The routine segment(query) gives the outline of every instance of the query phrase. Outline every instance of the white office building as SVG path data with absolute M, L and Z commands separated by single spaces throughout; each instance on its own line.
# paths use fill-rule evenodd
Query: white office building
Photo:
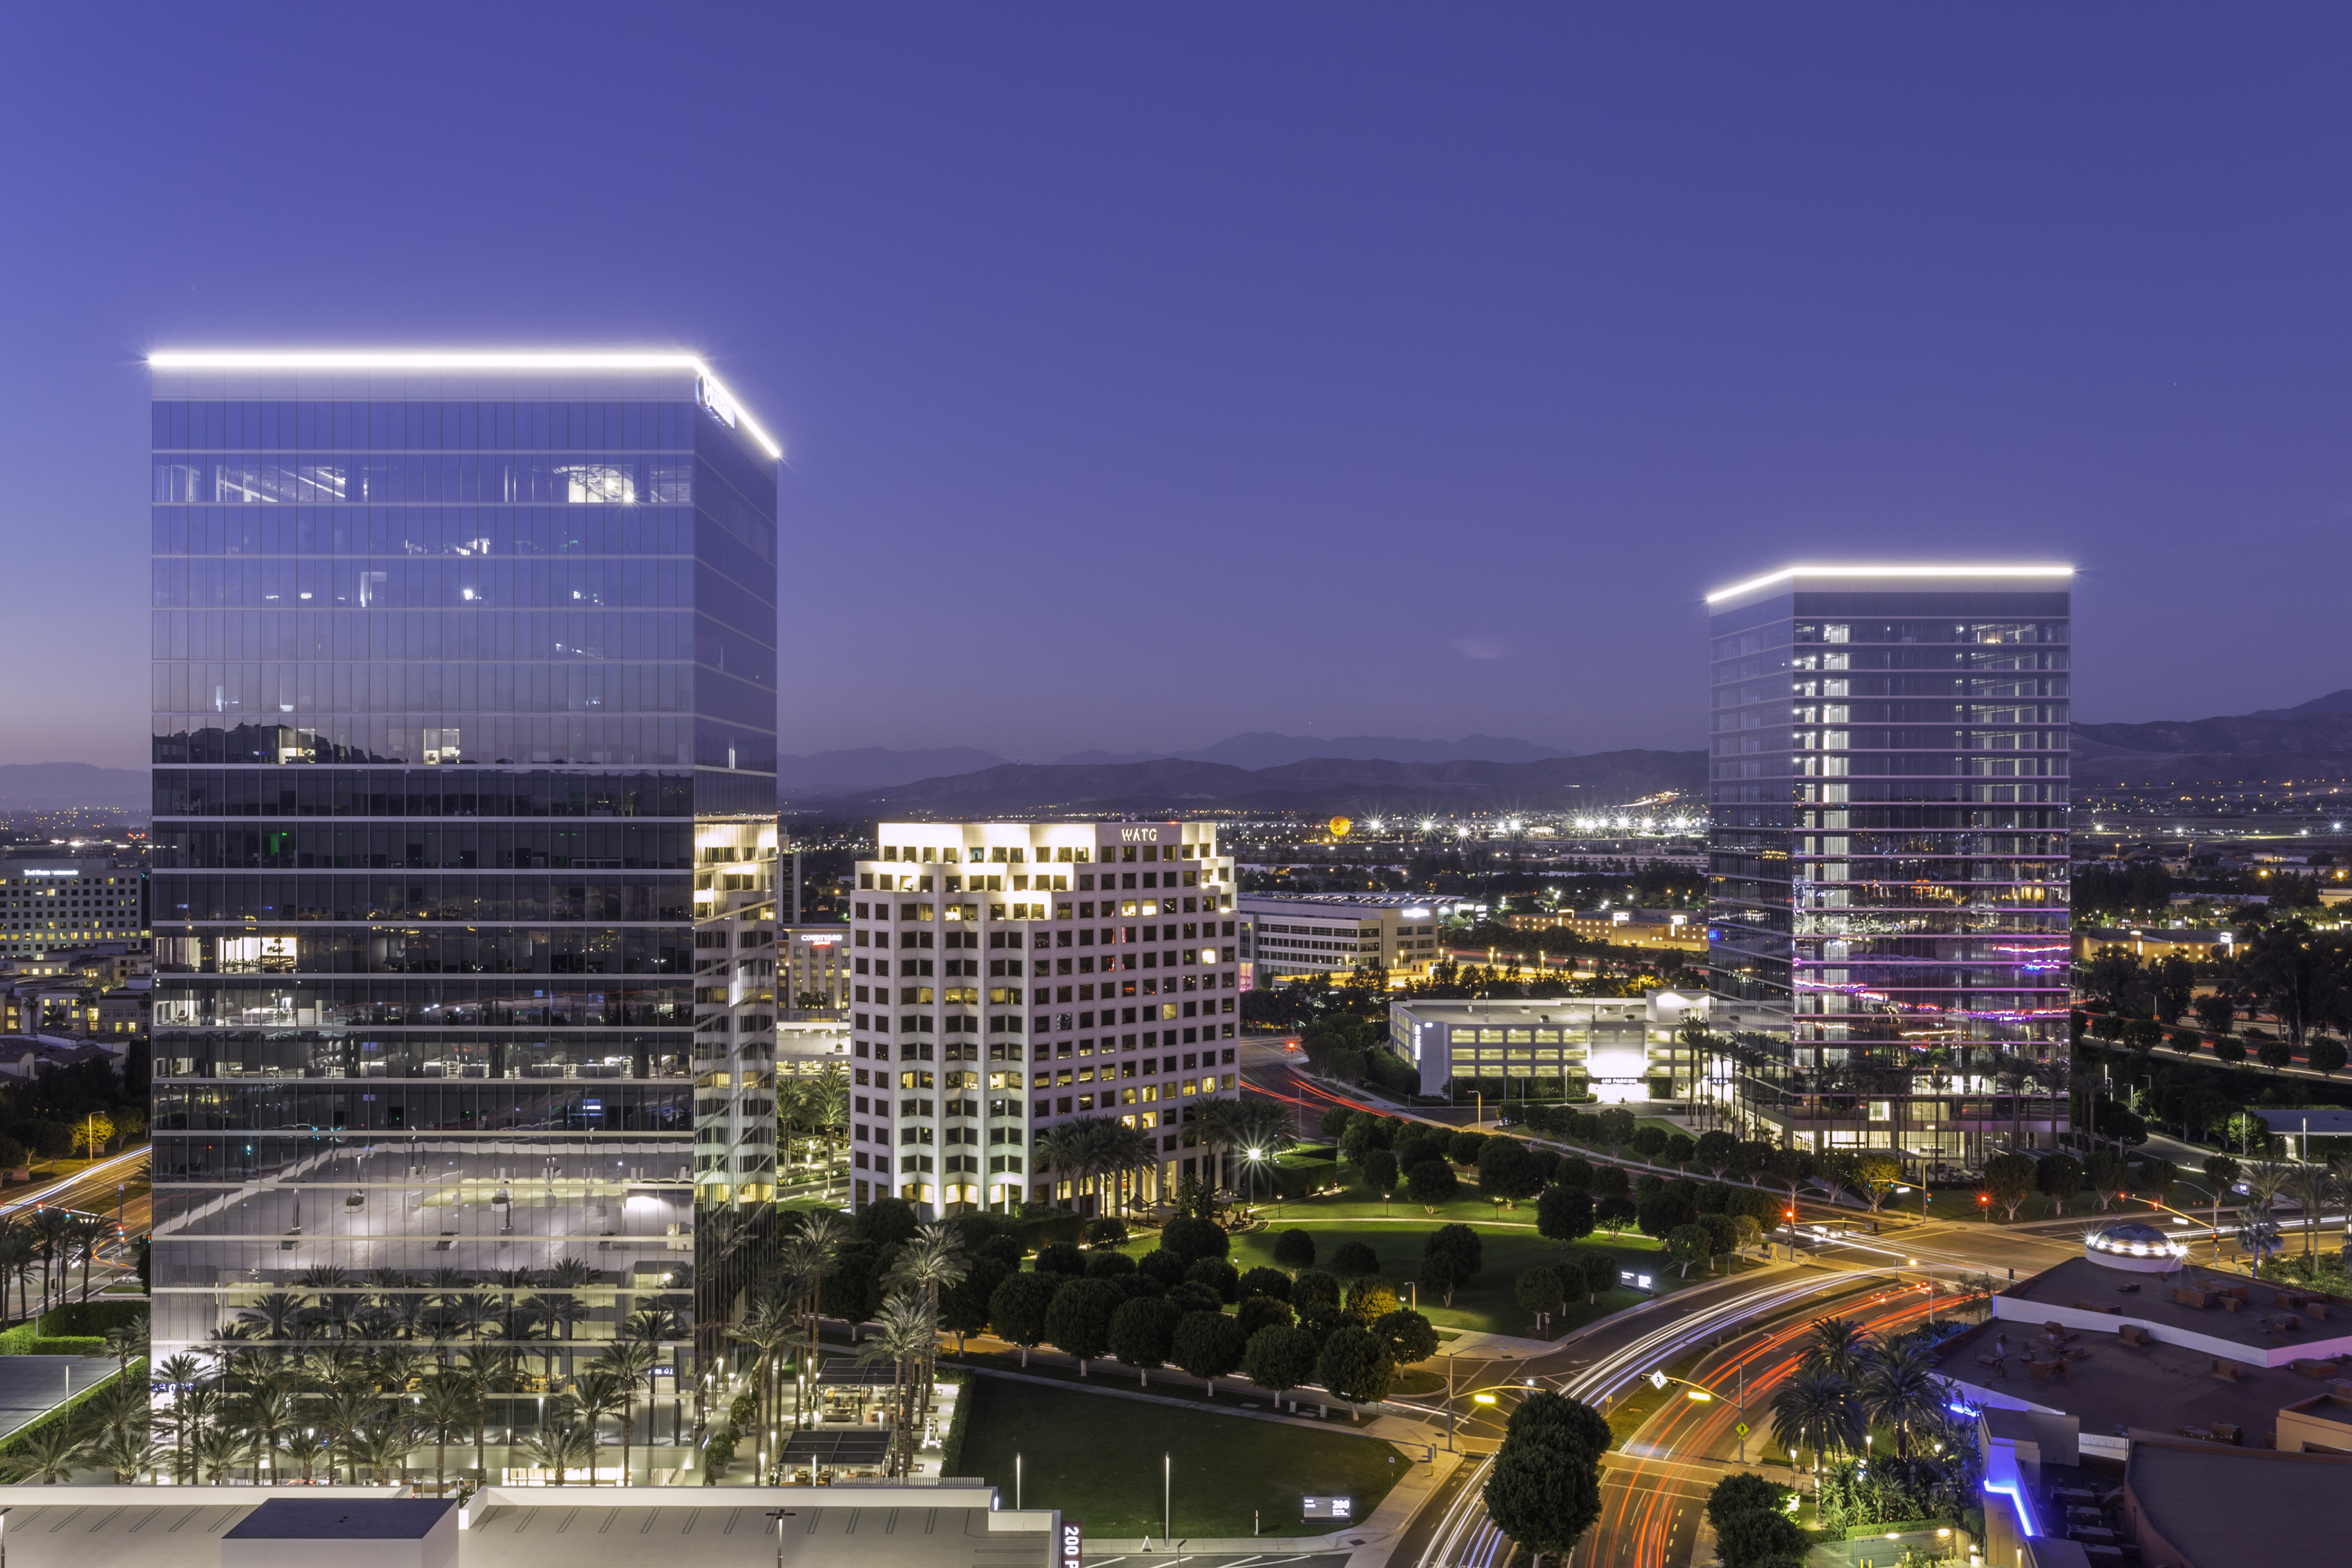
M 936 1213 L 980 1207 L 1006 1211 L 1025 1201 L 1093 1204 L 1062 1172 L 1040 1168 L 1034 1146 L 1046 1128 L 1082 1118 L 1111 1116 L 1159 1140 L 1159 1166 L 1139 1176 L 1146 1202 L 1186 1173 L 1202 1174 L 1197 1133 L 1185 1124 L 1201 1101 L 1234 1091 L 1239 965 L 1233 864 L 1214 823 L 884 823 L 873 856 L 857 862 L 850 932 L 853 1198 L 858 1206 L 891 1193 Z
M 1379 966 L 1392 971 L 1424 969 L 1441 957 L 1440 934 L 1444 905 L 1413 894 L 1245 894 L 1241 899 L 1243 958 L 1252 988 L 1323 973 L 1339 980 L 1358 967 Z

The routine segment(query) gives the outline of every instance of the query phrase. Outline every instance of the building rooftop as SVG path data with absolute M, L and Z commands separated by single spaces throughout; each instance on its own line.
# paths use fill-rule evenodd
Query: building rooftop
M 2344 1561 L 2346 1550 L 2341 1502 L 2352 1480 L 2352 1458 L 2284 1453 L 2136 1439 L 2126 1476 L 2126 1490 L 2139 1519 L 2143 1562 L 2170 1561 L 2149 1538 L 2151 1532 L 2194 1568 L 2272 1568 L 2275 1565 Z
M 2076 1416 L 2085 1437 L 2120 1437 L 2137 1427 L 2179 1436 L 2184 1427 L 2213 1432 L 2217 1427 L 2236 1428 L 2242 1441 L 2258 1446 L 2274 1429 L 2281 1406 L 2326 1390 L 2327 1382 L 2287 1368 L 2243 1367 L 2234 1382 L 2214 1375 L 2212 1354 L 2171 1343 L 2128 1344 L 2115 1337 L 2080 1332 L 2068 1344 L 2063 1375 L 2050 1370 L 2059 1349 L 2022 1324 L 1994 1320 L 1951 1342 L 1938 1356 L 1937 1373 L 1983 1395 Z M 2005 1336 L 2008 1354 L 2002 1357 L 1997 1348 Z M 1988 1361 L 2003 1362 L 2004 1375 Z
M 320 1500 L 273 1498 L 265 1501 L 223 1534 L 223 1539 L 376 1540 L 420 1539 L 430 1532 L 457 1505 L 453 1499 L 369 1499 Z
M 2242 1277 L 2210 1275 L 2192 1266 L 2164 1274 L 2132 1273 L 2076 1257 L 2002 1291 L 1997 1306 L 2013 1332 L 2021 1322 L 2036 1328 L 2041 1321 L 2020 1307 L 2042 1306 L 2068 1309 L 2089 1303 L 2116 1308 L 2118 1323 L 2126 1319 L 2151 1325 L 2161 1338 L 2165 1330 L 2190 1333 L 2243 1347 L 2257 1359 L 2274 1358 L 2308 1345 L 2316 1354 L 2352 1335 L 2352 1303 L 2305 1291 L 2252 1283 Z M 2292 1301 L 2328 1301 L 2330 1316 L 2324 1320 L 2277 1301 L 2283 1292 Z M 2245 1303 L 2234 1312 L 2221 1305 L 2221 1291 L 2246 1287 Z M 2203 1292 L 2207 1305 L 2192 1305 L 2173 1299 L 2176 1287 Z

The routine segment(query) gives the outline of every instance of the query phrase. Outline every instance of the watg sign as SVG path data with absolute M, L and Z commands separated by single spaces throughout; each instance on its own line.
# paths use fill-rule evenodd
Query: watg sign
M 1159 843 L 1161 831 L 1159 827 L 1127 827 L 1120 830 L 1121 842 L 1126 843 Z
M 1065 1521 L 1061 1528 L 1058 1568 L 1082 1568 L 1083 1555 L 1083 1528 L 1080 1523 Z

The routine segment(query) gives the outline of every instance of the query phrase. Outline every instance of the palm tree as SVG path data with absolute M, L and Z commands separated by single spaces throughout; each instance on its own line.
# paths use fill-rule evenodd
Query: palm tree
M 824 1210 L 809 1216 L 778 1248 L 777 1270 L 798 1297 L 807 1350 L 798 1360 L 795 1397 L 795 1419 L 814 1404 L 808 1393 L 808 1380 L 814 1376 L 817 1350 L 823 1279 L 847 1240 L 846 1228 L 836 1214 Z
M 1800 1369 L 1775 1396 L 1771 1405 L 1774 1438 L 1793 1453 L 1811 1448 L 1816 1456 L 1816 1467 L 1825 1454 L 1842 1452 L 1861 1446 L 1863 1428 L 1852 1385 L 1832 1371 Z
M 422 1429 L 431 1434 L 436 1445 L 436 1496 L 446 1492 L 446 1450 L 451 1437 L 473 1426 L 478 1416 L 479 1396 L 470 1379 L 457 1374 L 444 1373 L 425 1380 L 416 1399 L 415 1416 Z
M 828 1165 L 847 1129 L 850 1099 L 848 1074 L 839 1066 L 827 1066 L 813 1080 L 807 1080 L 803 1113 L 812 1133 L 822 1137 L 822 1156 Z
M 1094 1152 L 1085 1124 L 1091 1117 L 1056 1124 L 1037 1136 L 1033 1145 L 1033 1156 L 1040 1166 L 1055 1172 L 1071 1184 L 1074 1206 L 1084 1176 L 1089 1169 Z
M 542 1296 L 543 1312 L 551 1326 L 567 1343 L 572 1340 L 574 1325 L 589 1317 L 591 1309 L 578 1292 L 601 1282 L 603 1273 L 578 1258 L 564 1258 L 550 1268 L 543 1276 L 543 1285 L 550 1293 Z
M 175 1477 L 185 1472 L 188 1442 L 200 1420 L 198 1387 L 204 1374 L 196 1357 L 184 1353 L 166 1359 L 154 1370 L 157 1380 L 173 1390 L 173 1401 L 168 1411 L 178 1453 L 173 1465 Z
M 127 1377 L 129 1361 L 135 1358 L 144 1359 L 149 1353 L 150 1316 L 145 1310 L 135 1312 L 130 1322 L 110 1328 L 105 1337 L 104 1353 L 117 1358 L 119 1375 Z
M 960 1235 L 942 1221 L 925 1223 L 894 1264 L 887 1279 L 919 1288 L 929 1317 L 936 1325 L 940 1290 L 955 1286 L 969 1275 L 971 1262 L 964 1252 Z M 937 1337 L 923 1351 L 918 1372 L 918 1392 L 914 1418 L 919 1427 L 929 1420 L 931 1394 L 936 1379 Z
M 282 1452 L 289 1461 L 299 1467 L 300 1479 L 306 1485 L 312 1480 L 317 1464 L 324 1450 L 324 1446 L 315 1435 L 307 1430 L 299 1430 L 288 1437 L 282 1447 Z
M 218 1486 L 238 1468 L 249 1462 L 252 1456 L 250 1438 L 244 1433 L 226 1425 L 215 1425 L 206 1429 L 197 1440 L 195 1453 L 200 1476 L 212 1485 Z
M 1895 1434 L 1898 1458 L 1907 1458 L 1909 1441 L 1915 1427 L 1932 1427 L 1943 1422 L 1949 1386 L 1935 1375 L 1936 1357 L 1926 1348 L 1913 1343 L 1881 1355 L 1867 1367 L 1856 1390 L 1861 1405 L 1873 1423 L 1891 1427 Z
M 352 1379 L 331 1385 L 320 1404 L 319 1417 L 327 1443 L 326 1454 L 331 1483 L 334 1478 L 339 1452 L 356 1468 L 351 1451 L 359 1433 L 376 1423 L 384 1403 L 371 1383 Z
M 89 1268 L 96 1253 L 112 1228 L 104 1220 L 92 1217 L 76 1217 L 68 1234 L 72 1255 L 79 1259 L 81 1273 L 81 1298 L 87 1301 L 89 1294 Z
M 120 1376 L 97 1390 L 78 1408 L 76 1415 L 85 1433 L 114 1433 L 148 1426 L 152 1419 L 147 1389 Z
M 771 1437 L 778 1424 L 775 1410 L 774 1363 L 777 1351 L 793 1339 L 798 1328 L 788 1302 L 778 1293 L 764 1291 L 754 1297 L 743 1321 L 726 1329 L 728 1337 L 752 1348 L 755 1354 L 754 1379 L 760 1433 L 757 1453 L 765 1456 L 771 1445 Z
M 99 1433 L 90 1439 L 82 1455 L 89 1463 L 112 1472 L 116 1484 L 130 1484 L 137 1481 L 140 1472 L 160 1470 L 169 1453 L 152 1441 L 144 1426 Z
M 658 1354 L 652 1345 L 636 1340 L 620 1339 L 611 1343 L 591 1366 L 592 1371 L 601 1369 L 612 1375 L 622 1393 L 621 1417 L 621 1444 L 623 1448 L 622 1485 L 632 1484 L 632 1453 L 635 1396 L 641 1385 L 649 1387 L 650 1375 Z
M 589 1448 L 588 1485 L 595 1486 L 595 1458 L 599 1437 L 599 1422 L 605 1416 L 623 1409 L 628 1398 L 611 1369 L 593 1364 L 573 1380 L 572 1398 L 584 1427 Z
M 73 1216 L 61 1209 L 44 1208 L 37 1211 L 30 1224 L 32 1238 L 42 1265 L 42 1312 L 49 1307 L 53 1264 L 62 1272 L 64 1251 L 74 1225 Z
M 1831 1317 L 1813 1321 L 1809 1326 L 1801 1364 L 1806 1372 L 1832 1374 L 1850 1384 L 1857 1382 L 1875 1358 L 1875 1348 L 1867 1332 L 1854 1320 Z
M 38 1256 L 34 1240 L 22 1226 L 9 1224 L 0 1230 L 0 1281 L 14 1278 L 17 1287 L 17 1318 L 28 1315 L 28 1293 L 30 1276 Z M 5 1283 L 0 1283 L 0 1308 L 5 1308 Z
M 345 1440 L 354 1470 L 363 1465 L 382 1481 L 386 1471 L 398 1470 L 404 1481 L 407 1459 L 419 1445 L 416 1437 L 395 1406 L 389 1418 L 374 1423 Z
M 889 1297 L 876 1316 L 881 1331 L 870 1338 L 858 1359 L 862 1363 L 887 1359 L 893 1364 L 894 1380 L 890 1408 L 892 1429 L 885 1474 L 900 1477 L 908 1473 L 922 1430 L 914 1418 L 914 1384 L 919 1369 L 937 1343 L 937 1319 L 928 1304 L 912 1290 L 901 1290 Z
M 477 1470 L 487 1479 L 486 1451 L 487 1412 L 491 1393 L 510 1391 L 516 1365 L 516 1354 L 509 1346 L 485 1344 L 470 1346 L 461 1354 L 460 1364 L 455 1375 L 468 1383 L 474 1393 L 474 1427 L 477 1452 Z
M 373 1355 L 371 1372 L 379 1388 L 387 1395 L 397 1396 L 405 1392 L 436 1364 L 429 1354 L 415 1345 L 403 1343 L 383 1347 Z
M 2296 1201 L 2303 1214 L 2306 1257 L 2314 1252 L 2319 1218 L 2341 1194 L 2342 1186 L 2332 1170 L 2322 1165 L 2303 1165 L 2293 1167 L 2283 1186 Z
M 1115 1121 L 1103 1133 L 1098 1155 L 1104 1169 L 1116 1175 L 1118 1181 L 1116 1204 L 1122 1212 L 1131 1209 L 1133 1191 L 1129 1178 L 1157 1167 L 1159 1152 L 1158 1135 Z
M 556 1487 L 564 1486 L 566 1471 L 579 1467 L 589 1455 L 589 1439 L 567 1419 L 543 1425 L 518 1446 L 525 1458 L 534 1466 L 552 1471 Z
M 12 1439 L 16 1457 L 28 1464 L 31 1474 L 46 1485 L 54 1484 L 61 1479 L 68 1479 L 81 1455 L 83 1442 L 65 1419 L 53 1418 L 37 1425 Z
M 281 1436 L 300 1418 L 292 1389 L 282 1371 L 278 1376 L 267 1378 L 249 1390 L 236 1408 L 237 1418 L 257 1441 L 260 1468 L 269 1468 L 275 1475 L 274 1457 Z

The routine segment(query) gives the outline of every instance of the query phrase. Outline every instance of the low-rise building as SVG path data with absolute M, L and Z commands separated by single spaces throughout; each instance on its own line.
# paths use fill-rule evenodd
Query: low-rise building
M 1381 967 L 1393 973 L 1423 971 L 1444 956 L 1439 935 L 1444 910 L 1442 904 L 1413 894 L 1244 894 L 1238 901 L 1244 971 L 1249 987 L 1257 988 L 1320 974 L 1339 978 L 1360 967 Z
M 1391 1000 L 1390 1044 L 1418 1068 L 1423 1094 L 1444 1094 L 1450 1081 L 1500 1081 L 1507 1095 L 1590 1094 L 1606 1104 L 1689 1096 L 1701 1068 L 1695 1052 L 1677 1038 L 1685 1021 L 1706 1019 L 1717 1000 L 1702 994 L 1660 991 L 1635 998 L 1495 1001 L 1413 998 Z
M 2336 1456 L 2352 1448 L 2352 1300 L 2192 1269 L 2181 1244 L 2158 1227 L 2126 1219 L 2098 1227 L 2085 1238 L 2084 1253 L 1997 1293 L 1990 1320 L 1938 1348 L 1938 1367 L 1960 1406 L 1975 1413 L 1985 1467 L 1986 1561 L 2044 1565 L 2138 1563 L 2202 1568 L 2340 1560 L 2343 1552 L 2330 1511 L 2352 1474 L 2352 1462 Z
M 1643 948 L 1669 948 L 1701 953 L 1706 950 L 1706 932 L 1704 918 L 1685 912 L 1662 909 L 1629 908 L 1553 913 L 1517 913 L 1506 917 L 1512 929 L 1527 931 L 1564 931 L 1584 939 L 1619 946 Z

